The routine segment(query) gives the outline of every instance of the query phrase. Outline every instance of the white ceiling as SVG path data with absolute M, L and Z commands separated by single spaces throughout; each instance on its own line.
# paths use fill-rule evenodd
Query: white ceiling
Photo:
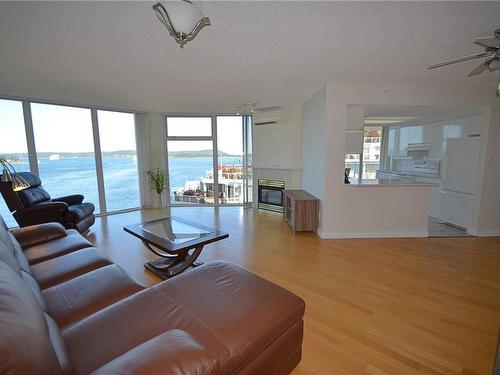
M 389 120 L 392 118 L 400 120 L 400 119 L 409 118 L 397 124 L 391 124 L 392 127 L 402 126 L 424 124 L 428 124 L 443 120 L 482 114 L 484 110 L 483 108 L 447 106 L 429 106 L 421 105 L 417 106 L 399 105 L 363 105 L 365 118 L 383 118 Z
M 0 9 L 0 95 L 15 95 L 141 110 L 188 112 L 223 111 L 231 112 L 242 103 L 257 101 L 259 107 L 302 103 L 326 82 L 437 82 L 482 86 L 495 86 L 499 74 L 486 73 L 469 79 L 465 76 L 478 63 L 468 62 L 432 71 L 425 70 L 427 65 L 437 61 L 482 51 L 471 43 L 473 37 L 491 35 L 500 25 L 500 2 L 249 2 L 204 2 L 204 9 L 213 26 L 203 29 L 194 41 L 181 50 L 156 18 L 151 8 L 153 2 L 24 2 L 10 3 L 1 1 Z

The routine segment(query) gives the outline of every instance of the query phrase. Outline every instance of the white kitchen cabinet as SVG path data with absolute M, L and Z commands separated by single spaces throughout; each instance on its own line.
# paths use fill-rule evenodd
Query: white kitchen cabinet
M 423 141 L 423 126 L 411 126 L 407 128 L 408 130 L 408 142 L 409 144 L 422 143 Z
M 397 136 L 398 129 L 394 128 L 390 128 L 388 134 L 388 140 L 387 144 L 388 146 L 387 151 L 387 155 L 391 157 L 396 155 L 397 151 L 396 150 L 397 143 L 396 142 L 398 141 Z
M 430 146 L 429 156 L 433 156 L 442 157 L 444 152 L 443 149 L 443 125 L 435 123 L 429 125 L 423 126 L 423 143 L 428 143 Z
M 406 156 L 407 154 L 406 147 L 408 146 L 409 136 L 409 127 L 401 127 L 403 128 L 399 128 L 399 140 L 398 155 L 401 156 Z
M 468 135 L 480 135 L 482 131 L 483 127 L 483 122 L 484 120 L 482 115 L 477 115 L 479 116 L 473 116 L 468 118 L 467 121 Z
M 440 207 L 440 211 L 439 218 L 444 221 L 463 228 L 468 229 L 472 227 L 472 214 L 474 203 L 474 197 L 473 195 L 450 191 L 441 190 Z
M 432 186 L 431 193 L 431 201 L 429 209 L 429 216 L 436 217 L 434 218 L 439 218 L 441 209 L 440 210 L 441 192 L 441 180 L 437 178 L 419 177 L 415 177 L 415 182 L 428 183 L 436 184 Z

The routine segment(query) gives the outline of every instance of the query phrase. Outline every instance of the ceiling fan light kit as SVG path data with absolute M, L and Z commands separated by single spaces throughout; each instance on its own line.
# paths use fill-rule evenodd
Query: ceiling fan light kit
M 491 72 L 500 70 L 500 29 L 495 30 L 494 37 L 488 37 L 476 38 L 473 43 L 484 48 L 484 52 L 454 59 L 430 65 L 427 69 L 432 69 L 457 63 L 470 60 L 485 58 L 485 60 L 468 74 L 468 77 L 480 74 L 487 70 Z
M 210 19 L 204 16 L 201 9 L 201 5 L 197 2 L 189 0 L 178 0 L 172 1 L 159 2 L 152 6 L 158 18 L 164 25 L 167 29 L 169 33 L 176 41 L 180 46 L 182 49 L 186 43 L 194 39 L 202 28 L 210 25 Z

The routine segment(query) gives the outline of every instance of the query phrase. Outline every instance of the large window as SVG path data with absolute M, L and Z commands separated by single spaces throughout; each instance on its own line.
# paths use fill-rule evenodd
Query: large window
M 169 165 L 168 166 L 169 170 L 170 194 L 172 203 L 214 203 L 214 189 L 212 180 L 213 170 L 212 141 L 168 141 L 167 144 Z
M 0 100 L 0 155 L 10 161 L 17 171 L 30 171 L 30 164 L 33 173 L 39 174 L 45 188 L 53 198 L 71 194 L 83 194 L 86 200 L 96 205 L 96 214 L 141 207 L 135 129 L 135 114 L 131 113 L 107 111 L 87 108 L 58 105 L 16 100 Z M 17 225 L 8 210 L 3 199 L 0 199 L 0 213 L 10 227 Z M 28 153 L 28 144 L 32 150 L 37 152 Z
M 244 152 L 242 116 L 217 116 L 217 140 L 219 171 L 219 203 L 244 203 L 244 166 L 243 162 Z
M 24 122 L 22 102 L 18 101 L 0 99 L 0 156 L 4 158 L 13 165 L 17 172 L 30 171 Z M 9 227 L 17 225 L 6 205 L 3 199 L 0 199 L 0 214 L 4 219 Z
M 100 145 L 102 158 L 103 176 L 107 211 L 116 211 L 140 206 L 140 196 L 138 172 L 135 130 L 135 115 L 128 113 L 105 111 L 97 111 L 98 117 Z
M 217 116 L 215 117 L 167 117 L 167 154 L 169 175 L 170 197 L 171 204 L 243 204 L 251 201 L 248 192 L 251 188 L 251 177 L 249 165 L 251 142 L 251 119 L 247 116 Z
M 97 214 L 100 210 L 97 183 L 91 113 L 90 109 L 34 103 L 31 106 L 35 144 L 37 152 L 39 174 L 45 188 L 53 198 L 77 193 L 85 195 L 86 200 L 95 204 Z

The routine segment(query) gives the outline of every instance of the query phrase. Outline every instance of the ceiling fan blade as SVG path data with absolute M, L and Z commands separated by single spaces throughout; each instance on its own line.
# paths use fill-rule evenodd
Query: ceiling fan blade
M 446 61 L 433 64 L 429 66 L 428 65 L 428 69 L 432 69 L 452 64 L 470 60 L 487 57 L 493 56 L 496 52 L 485 52 L 477 54 L 462 57 Z
M 473 70 L 468 74 L 468 78 L 469 77 L 480 74 L 486 70 L 488 70 L 489 64 L 487 60 L 479 65 Z
M 495 48 L 499 48 L 500 46 L 500 40 L 495 37 L 484 37 L 480 38 L 476 38 L 474 42 L 476 44 L 486 48 L 491 48 L 491 47 Z

